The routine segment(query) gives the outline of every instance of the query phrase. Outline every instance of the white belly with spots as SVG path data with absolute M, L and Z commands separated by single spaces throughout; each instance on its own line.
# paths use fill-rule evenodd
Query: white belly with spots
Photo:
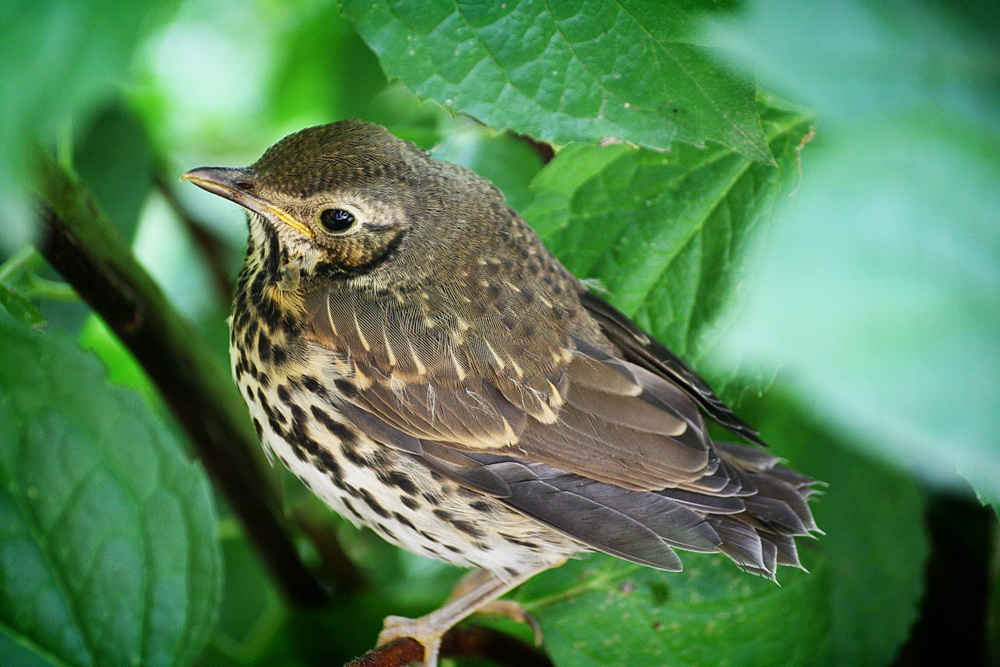
M 234 349 L 234 374 L 268 454 L 277 458 L 336 512 L 356 525 L 367 526 L 388 541 L 417 554 L 461 566 L 484 568 L 504 577 L 526 568 L 559 562 L 582 547 L 561 534 L 512 510 L 494 498 L 468 490 L 435 474 L 414 459 L 374 441 L 358 431 L 325 397 L 306 389 L 304 366 L 290 362 L 279 369 L 267 368 L 267 385 L 252 383 L 248 372 L 238 373 L 235 369 L 236 353 Z M 354 434 L 346 438 L 335 435 L 347 428 Z M 252 364 L 259 361 L 251 350 L 248 356 Z

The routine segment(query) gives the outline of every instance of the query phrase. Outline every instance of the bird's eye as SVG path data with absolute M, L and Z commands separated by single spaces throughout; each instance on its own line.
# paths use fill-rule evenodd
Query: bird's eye
M 356 221 L 355 215 L 349 211 L 339 208 L 330 208 L 322 211 L 319 216 L 320 223 L 328 231 L 334 233 L 340 233 L 346 231 L 355 225 Z

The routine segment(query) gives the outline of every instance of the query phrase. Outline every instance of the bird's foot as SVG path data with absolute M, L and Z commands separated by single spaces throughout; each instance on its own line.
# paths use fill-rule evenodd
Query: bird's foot
M 478 609 L 477 613 L 496 615 L 508 618 L 516 622 L 526 624 L 532 629 L 534 637 L 534 643 L 536 647 L 542 646 L 543 636 L 541 628 L 536 619 L 528 613 L 520 603 L 512 600 L 501 599 L 489 602 Z
M 428 667 L 436 667 L 444 635 L 452 626 L 436 623 L 427 616 L 414 619 L 397 616 L 389 616 L 384 621 L 382 630 L 378 637 L 377 645 L 381 646 L 400 639 L 408 638 L 417 642 L 423 649 L 423 666 Z M 543 637 L 539 623 L 518 603 L 511 600 L 493 600 L 480 607 L 476 613 L 502 616 L 527 625 L 533 630 L 535 646 L 541 646 Z
M 481 609 L 496 610 L 503 614 L 528 623 L 535 630 L 536 640 L 540 639 L 540 631 L 534 621 L 517 603 L 505 601 L 497 602 L 497 598 L 541 571 L 562 563 L 565 558 L 524 571 L 509 579 L 500 579 L 488 573 L 475 573 L 463 579 L 456 588 L 450 601 L 439 609 L 417 619 L 394 616 L 386 617 L 377 645 L 383 645 L 401 638 L 411 638 L 424 647 L 424 667 L 436 667 L 442 639 L 448 630 L 471 614 Z
M 408 638 L 412 639 L 423 647 L 423 667 L 436 667 L 439 655 L 442 638 L 450 626 L 441 627 L 440 623 L 436 624 L 426 616 L 414 619 L 398 616 L 387 616 L 383 623 L 383 628 L 378 637 L 377 645 L 381 646 L 399 639 Z
M 541 646 L 543 637 L 540 625 L 519 603 L 511 600 L 494 599 L 477 608 L 476 613 L 482 613 L 506 617 L 516 622 L 526 624 L 533 630 L 535 646 Z M 489 572 L 482 570 L 473 570 L 460 579 L 452 591 L 449 600 L 454 600 L 462 597 L 469 592 L 488 581 L 491 577 Z

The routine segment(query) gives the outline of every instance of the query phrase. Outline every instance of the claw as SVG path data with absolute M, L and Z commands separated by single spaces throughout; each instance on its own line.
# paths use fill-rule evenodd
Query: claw
M 543 636 L 541 628 L 536 619 L 527 612 L 521 604 L 515 601 L 502 599 L 503 600 L 494 600 L 484 605 L 477 610 L 477 613 L 496 615 L 505 617 L 517 622 L 528 625 L 532 629 L 534 637 L 534 645 L 539 648 L 543 642 Z
M 437 667 L 442 637 L 449 628 L 435 627 L 433 623 L 429 622 L 427 616 L 415 619 L 398 616 L 389 616 L 384 619 L 383 628 L 378 637 L 377 645 L 381 646 L 403 638 L 413 639 L 423 647 L 423 667 Z
M 541 631 L 537 624 L 518 603 L 511 601 L 496 601 L 497 598 L 541 571 L 560 564 L 566 559 L 564 558 L 524 571 L 510 579 L 500 579 L 488 573 L 474 572 L 457 586 L 451 600 L 441 608 L 417 619 L 389 615 L 385 620 L 377 642 L 380 646 L 402 638 L 411 638 L 424 648 L 423 664 L 427 667 L 436 667 L 443 637 L 449 629 L 474 612 L 481 610 L 494 611 L 530 625 L 534 630 L 536 642 L 541 642 Z

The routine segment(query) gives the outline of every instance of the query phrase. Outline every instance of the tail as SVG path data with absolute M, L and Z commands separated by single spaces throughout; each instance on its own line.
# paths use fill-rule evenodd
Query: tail
M 779 459 L 760 449 L 728 442 L 715 442 L 717 458 L 714 472 L 696 481 L 696 486 L 652 491 L 634 491 L 565 472 L 540 463 L 529 463 L 486 454 L 468 454 L 483 468 L 502 479 L 510 492 L 500 499 L 513 508 L 548 525 L 589 547 L 639 564 L 671 571 L 682 570 L 681 562 L 674 549 L 725 554 L 745 570 L 774 580 L 779 564 L 802 568 L 794 538 L 820 533 L 807 502 L 819 482 L 780 464 Z
M 817 481 L 779 463 L 779 459 L 762 450 L 734 443 L 716 442 L 716 447 L 731 479 L 740 487 L 732 497 L 738 502 L 713 506 L 713 495 L 700 498 L 706 523 L 719 535 L 718 551 L 728 556 L 744 570 L 773 579 L 779 564 L 803 569 L 798 555 L 795 538 L 820 534 L 807 501 L 816 491 Z M 698 500 L 678 495 L 677 491 L 668 490 L 659 492 L 680 502 L 692 503 Z

